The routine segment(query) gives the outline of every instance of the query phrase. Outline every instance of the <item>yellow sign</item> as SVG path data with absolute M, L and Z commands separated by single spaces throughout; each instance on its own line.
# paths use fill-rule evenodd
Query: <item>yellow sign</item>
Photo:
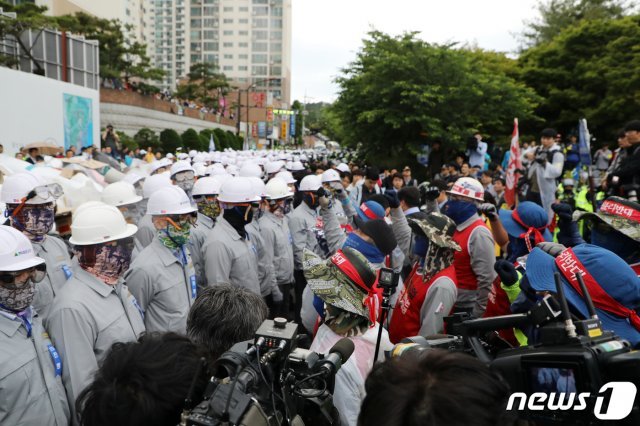
M 287 139 L 288 137 L 288 121 L 284 120 L 281 123 L 281 132 L 280 139 Z

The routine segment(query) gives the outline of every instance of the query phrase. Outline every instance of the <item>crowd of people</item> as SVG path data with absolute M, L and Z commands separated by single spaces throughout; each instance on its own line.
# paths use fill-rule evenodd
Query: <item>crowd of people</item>
M 409 166 L 396 169 L 377 168 L 347 151 L 330 156 L 309 151 L 174 152 L 156 158 L 152 153 L 131 154 L 129 163 L 106 152 L 85 150 L 80 154 L 110 164 L 98 173 L 74 164 L 70 175 L 49 160 L 29 156 L 25 169 L 4 174 L 0 194 L 7 220 L 0 228 L 0 424 L 43 425 L 178 425 L 189 389 L 201 396 L 210 377 L 212 362 L 236 343 L 250 339 L 265 318 L 281 317 L 297 323 L 310 340 L 309 350 L 325 354 L 344 336 L 353 342 L 355 350 L 336 375 L 333 402 L 344 425 L 455 424 L 497 425 L 514 422 L 505 410 L 509 392 L 507 384 L 483 363 L 465 354 L 435 350 L 422 360 L 385 359 L 384 354 L 407 337 L 446 334 L 445 317 L 456 312 L 478 319 L 528 311 L 544 294 L 555 291 L 553 273 L 559 271 L 572 314 L 579 318 L 589 317 L 566 263 L 582 272 L 603 326 L 636 347 L 640 345 L 640 204 L 633 201 L 634 187 L 640 177 L 640 120 L 627 123 L 615 153 L 603 148 L 594 154 L 597 183 L 576 163 L 571 168 L 569 151 L 557 143 L 554 129 L 542 130 L 538 143 L 523 146 L 521 177 L 513 204 L 508 201 L 505 167 L 486 158 L 488 146 L 477 133 L 465 151 L 448 163 L 435 143 L 430 154 L 430 180 L 419 183 Z M 383 322 L 381 315 L 383 294 L 378 271 L 389 267 L 400 279 L 390 298 L 391 311 Z M 500 335 L 512 348 L 537 343 L 535 329 L 500 330 Z M 104 150 L 116 142 L 106 131 Z M 382 332 L 381 351 L 375 352 L 377 333 Z M 60 220 L 72 210 L 70 227 Z

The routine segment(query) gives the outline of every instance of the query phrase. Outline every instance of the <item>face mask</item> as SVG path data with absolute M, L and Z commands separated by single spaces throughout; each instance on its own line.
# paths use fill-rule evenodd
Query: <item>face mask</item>
M 109 285 L 115 285 L 120 277 L 127 271 L 130 265 L 133 242 L 132 238 L 109 243 L 87 246 L 78 246 L 76 249 L 79 265 L 85 270 L 103 281 Z
M 216 201 L 210 202 L 205 200 L 203 201 L 199 201 L 196 203 L 199 212 L 204 215 L 210 218 L 215 220 L 219 216 L 221 209 L 219 205 Z
M 54 210 L 54 204 L 33 205 L 24 205 L 18 214 L 12 217 L 17 229 L 21 230 L 32 242 L 42 242 L 53 227 L 55 217 Z
M 15 312 L 19 312 L 25 309 L 31 305 L 35 292 L 35 283 L 28 279 L 28 282 L 18 287 L 14 284 L 10 285 L 0 286 L 0 305 L 8 310 Z
M 189 180 L 188 180 L 176 182 L 176 186 L 180 187 L 182 189 L 188 194 L 190 194 L 193 188 L 195 181 L 191 179 Z
M 463 201 L 457 200 L 449 200 L 444 206 L 444 211 L 442 212 L 450 218 L 458 225 L 464 222 L 476 213 L 477 213 L 477 208 L 475 204 L 470 202 Z
M 310 192 L 304 192 L 303 195 L 303 201 L 312 209 L 316 209 L 319 205 L 319 198 L 314 194 Z
M 158 237 L 164 246 L 170 249 L 176 249 L 186 244 L 189 238 L 191 225 L 189 222 L 185 221 L 186 222 L 179 223 L 180 229 L 170 223 L 163 229 L 157 230 Z
M 429 241 L 424 237 L 420 236 L 416 236 L 414 241 L 413 252 L 414 255 L 422 259 L 426 256 L 427 250 L 429 246 Z
M 352 232 L 348 236 L 345 242 L 343 247 L 350 247 L 358 251 L 367 258 L 368 261 L 375 264 L 379 264 L 385 261 L 385 255 L 373 244 L 366 241 L 356 234 Z

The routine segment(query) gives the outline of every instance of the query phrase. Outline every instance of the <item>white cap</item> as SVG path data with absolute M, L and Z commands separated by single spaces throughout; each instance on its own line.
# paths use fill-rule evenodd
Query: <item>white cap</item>
M 300 191 L 311 191 L 316 192 L 322 185 L 321 178 L 316 175 L 307 175 L 301 180 L 299 188 Z
M 322 173 L 321 178 L 322 183 L 337 182 L 341 181 L 340 180 L 340 176 L 338 172 L 336 170 L 332 169 L 328 169 Z
M 20 271 L 26 269 L 45 263 L 45 260 L 36 256 L 32 245 L 28 238 L 21 232 L 9 226 L 0 225 L 0 271 Z
M 172 186 L 161 188 L 154 192 L 150 197 L 147 206 L 147 214 L 152 215 L 162 215 L 183 214 L 192 213 L 197 210 L 191 203 L 191 201 L 185 192 L 177 186 Z
M 193 172 L 195 175 L 195 171 L 194 169 L 191 165 L 189 161 L 178 161 L 171 166 L 170 176 L 172 177 L 178 173 L 189 171 Z
M 230 203 L 247 203 L 260 201 L 260 197 L 256 195 L 254 188 L 251 182 L 248 178 L 240 177 L 236 177 L 229 179 L 222 184 L 218 198 L 219 202 Z
M 157 175 L 152 175 L 146 179 L 143 185 L 143 198 L 147 199 L 157 190 L 164 187 L 172 186 L 172 184 L 168 174 L 164 173 Z
M 219 194 L 222 181 L 216 177 L 206 176 L 208 177 L 203 177 L 197 180 L 194 185 L 192 191 L 192 196 L 209 195 L 215 195 Z
M 287 171 L 281 171 L 276 174 L 275 177 L 278 177 L 282 179 L 288 184 L 295 184 L 297 181 L 293 176 L 291 172 Z
M 274 200 L 291 197 L 294 195 L 290 190 L 286 181 L 278 177 L 274 177 L 267 183 L 265 188 L 266 194 L 267 199 Z
M 121 212 L 115 207 L 102 203 L 96 202 L 91 205 L 86 207 L 80 206 L 73 216 L 71 228 L 72 235 L 68 242 L 74 245 L 93 245 L 126 238 L 133 236 L 137 231 L 137 227 L 126 222 Z
M 122 181 L 118 182 L 115 182 L 105 187 L 101 195 L 101 200 L 106 204 L 117 207 L 120 206 L 136 203 L 142 200 L 142 197 L 137 194 L 134 186 L 127 182 Z

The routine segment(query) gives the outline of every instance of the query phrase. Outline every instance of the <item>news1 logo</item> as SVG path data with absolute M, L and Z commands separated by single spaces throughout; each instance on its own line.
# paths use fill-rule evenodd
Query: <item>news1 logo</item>
M 554 411 L 581 411 L 588 408 L 587 400 L 592 395 L 588 392 L 576 393 L 536 392 L 529 395 L 517 391 L 510 396 L 507 407 L 508 411 L 515 410 L 522 411 L 526 409 L 533 411 L 541 411 L 545 410 Z M 621 420 L 625 418 L 631 413 L 637 392 L 635 384 L 628 382 L 609 382 L 601 387 L 596 398 L 594 408 L 594 416 L 600 420 Z

